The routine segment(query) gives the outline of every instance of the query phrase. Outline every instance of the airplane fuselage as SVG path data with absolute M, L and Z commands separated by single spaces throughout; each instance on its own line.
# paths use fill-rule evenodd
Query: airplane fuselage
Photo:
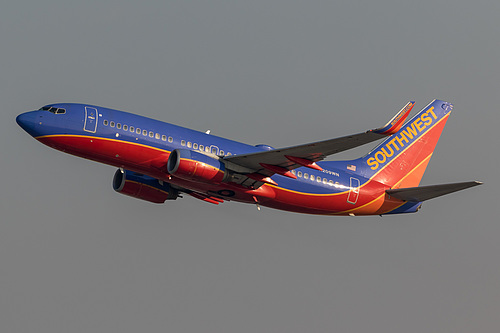
M 365 176 L 359 172 L 359 160 L 348 161 L 318 162 L 319 168 L 303 167 L 294 168 L 291 172 L 295 178 L 278 174 L 272 175 L 271 180 L 258 187 L 246 186 L 230 181 L 221 181 L 207 182 L 177 177 L 167 172 L 167 162 L 171 153 L 177 149 L 193 151 L 206 155 L 216 160 L 226 157 L 265 151 L 273 148 L 263 145 L 253 146 L 134 114 L 91 105 L 67 103 L 49 105 L 39 110 L 25 113 L 17 118 L 18 123 L 30 134 L 43 144 L 64 152 L 88 159 L 152 177 L 160 182 L 165 182 L 182 191 L 187 190 L 194 196 L 215 203 L 230 200 L 261 205 L 283 210 L 302 213 L 330 215 L 360 215 L 414 212 L 420 207 L 420 202 L 408 202 L 389 197 L 385 191 L 392 187 Z

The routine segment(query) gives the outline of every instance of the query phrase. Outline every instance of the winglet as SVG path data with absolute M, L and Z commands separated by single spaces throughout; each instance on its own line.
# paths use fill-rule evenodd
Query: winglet
M 380 128 L 372 130 L 370 131 L 372 132 L 389 136 L 394 134 L 398 132 L 404 123 L 415 103 L 414 101 L 410 101 L 390 120 L 387 124 Z

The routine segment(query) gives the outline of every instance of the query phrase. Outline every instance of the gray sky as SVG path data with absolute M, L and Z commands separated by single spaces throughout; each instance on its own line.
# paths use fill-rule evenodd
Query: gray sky
M 332 1 L 143 1 L 131 3 L 120 1 L 27 1 L 5 2 L 0 11 L 0 189 L 0 329 L 6 332 L 377 332 L 498 332 L 500 307 L 500 225 L 498 215 L 499 115 L 500 3 L 496 1 Z M 416 110 L 436 97 L 452 102 L 455 108 L 421 184 L 425 185 L 479 179 L 486 185 L 424 203 L 419 214 L 355 218 L 307 216 L 235 203 L 214 206 L 189 197 L 159 206 L 122 196 L 111 190 L 114 168 L 60 153 L 38 143 L 14 123 L 16 115 L 54 102 L 82 102 L 128 111 L 253 144 L 262 143 L 282 147 L 355 133 L 381 125 L 409 100 L 417 100 Z M 342 156 L 356 157 L 370 150 L 368 146 Z

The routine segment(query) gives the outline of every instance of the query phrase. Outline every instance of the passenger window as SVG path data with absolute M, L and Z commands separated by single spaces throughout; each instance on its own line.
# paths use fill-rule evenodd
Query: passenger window
M 173 138 L 172 137 L 168 137 L 168 142 L 171 143 L 173 142 Z
M 313 180 L 314 182 L 315 177 L 316 176 L 312 175 L 310 176 L 310 180 Z
M 184 146 L 186 145 L 186 141 L 185 140 L 181 140 L 181 145 Z
M 140 128 L 137 128 L 136 131 L 137 134 L 140 134 L 141 132 Z
M 188 141 L 187 143 L 187 147 L 190 148 L 192 147 L 192 143 Z
M 300 171 L 298 171 L 297 175 L 298 177 L 302 177 L 302 172 Z
M 198 144 L 196 143 L 194 143 L 193 146 L 194 149 L 198 149 Z
M 329 180 L 328 184 L 331 186 L 333 186 L 333 180 Z
M 231 156 L 232 155 L 229 151 L 227 154 L 227 156 Z
M 115 124 L 112 120 L 110 124 L 111 127 L 115 127 Z
M 162 135 L 162 141 L 166 141 L 166 135 Z
M 143 136 L 147 136 L 148 132 L 147 130 L 143 130 L 142 132 Z
M 121 123 L 117 123 L 117 129 L 121 129 Z
M 220 150 L 219 154 L 223 156 L 224 156 L 224 151 L 222 150 Z
M 123 130 L 126 131 L 128 130 L 128 125 L 123 125 Z
M 309 178 L 309 174 L 308 173 L 304 173 L 304 178 L 307 179 Z
M 130 126 L 130 132 L 132 132 L 132 134 L 135 130 L 136 129 L 132 126 Z
M 296 175 L 296 171 L 295 170 L 291 170 L 291 173 L 294 175 Z
M 321 180 L 322 180 L 320 176 L 317 176 L 316 180 L 317 182 L 321 182 Z
M 217 154 L 217 148 L 213 147 L 215 148 L 212 148 L 211 153 L 215 155 Z
M 160 134 L 158 133 L 156 133 L 155 137 L 156 139 L 160 139 Z
M 199 145 L 199 150 L 203 151 L 204 150 L 204 146 L 203 145 Z
M 327 184 L 327 179 L 325 178 L 323 178 L 323 184 Z
M 154 136 L 154 134 L 151 130 L 149 133 L 149 137 L 153 138 Z
M 205 147 L 205 152 L 208 152 L 206 153 L 210 152 L 210 147 L 208 146 Z
M 103 122 L 104 126 L 108 126 L 108 120 L 104 120 Z

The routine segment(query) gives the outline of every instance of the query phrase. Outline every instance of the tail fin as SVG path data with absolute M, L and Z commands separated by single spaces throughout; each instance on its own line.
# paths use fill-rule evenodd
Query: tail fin
M 434 100 L 411 119 L 396 133 L 392 135 L 384 141 L 367 155 L 360 159 L 360 171 L 364 176 L 385 184 L 394 188 L 399 188 L 414 187 L 418 186 L 437 143 L 453 106 L 451 104 L 441 100 Z

